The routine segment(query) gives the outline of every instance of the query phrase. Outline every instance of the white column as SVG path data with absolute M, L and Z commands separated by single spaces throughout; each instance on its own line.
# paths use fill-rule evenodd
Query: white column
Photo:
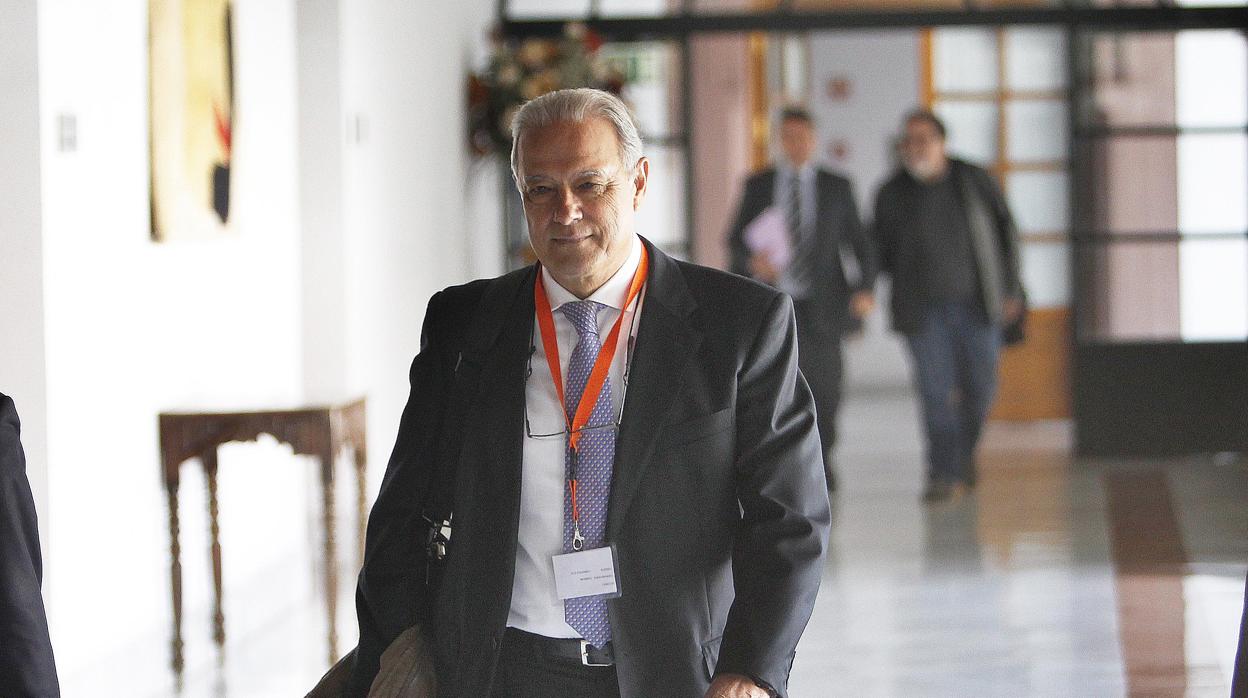
M 5 261 L 0 264 L 0 391 L 14 398 L 22 421 L 22 439 L 27 458 L 27 470 L 41 522 L 45 550 L 47 546 L 47 391 L 45 349 L 44 274 L 42 228 L 42 207 L 37 9 L 35 0 L 7 0 L 0 4 L 0 125 L 0 229 L 0 249 Z

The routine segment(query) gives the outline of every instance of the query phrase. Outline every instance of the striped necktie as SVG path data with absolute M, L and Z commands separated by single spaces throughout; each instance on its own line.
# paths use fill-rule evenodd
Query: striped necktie
M 800 171 L 792 171 L 789 176 L 789 185 L 786 189 L 785 211 L 793 253 L 785 275 L 788 281 L 788 287 L 796 298 L 802 298 L 808 294 L 812 281 L 815 252 L 813 231 L 807 230 L 810 226 L 802 226 L 802 184 Z

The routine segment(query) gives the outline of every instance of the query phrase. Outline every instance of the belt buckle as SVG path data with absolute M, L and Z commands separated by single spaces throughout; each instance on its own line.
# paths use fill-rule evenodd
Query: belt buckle
M 595 667 L 603 667 L 612 666 L 612 662 L 604 663 L 595 663 L 590 660 L 588 653 L 591 646 L 586 640 L 582 639 L 580 641 L 580 653 L 581 661 L 584 666 Z

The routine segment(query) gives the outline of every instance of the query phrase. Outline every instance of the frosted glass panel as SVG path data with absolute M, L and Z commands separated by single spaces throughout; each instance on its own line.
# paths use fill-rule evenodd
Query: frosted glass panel
M 1148 232 L 1173 232 L 1178 229 L 1177 145 L 1173 136 L 1158 137 L 1120 137 L 1103 140 L 1098 169 L 1105 173 L 1102 182 L 1093 184 L 1090 194 L 1098 198 L 1098 226 L 1117 233 Z
M 1063 30 L 1044 27 L 1011 28 L 1005 32 L 1006 88 L 1016 91 L 1057 90 L 1064 88 L 1066 83 L 1066 42 Z
M 994 162 L 997 158 L 997 112 L 995 104 L 983 102 L 941 101 L 934 104 L 934 111 L 945 123 L 948 131 L 947 142 L 948 149 L 951 154 L 982 164 Z
M 1069 225 L 1069 208 L 1068 175 L 1064 172 L 1015 172 L 1008 175 L 1006 182 L 1008 203 L 1021 233 L 1042 233 L 1065 232 Z
M 1010 159 L 1017 162 L 1029 162 L 1063 160 L 1067 158 L 1067 110 L 1063 102 L 1058 100 L 1014 100 L 1006 104 L 1007 136 L 1007 152 Z
M 602 49 L 607 60 L 628 77 L 622 96 L 633 110 L 643 137 L 670 135 L 680 127 L 674 115 L 671 101 L 677 93 L 673 86 L 677 83 L 673 77 L 677 60 L 677 53 L 674 44 L 658 42 L 642 43 L 622 43 L 608 44 Z
M 942 28 L 933 30 L 933 81 L 936 91 L 991 91 L 997 89 L 997 54 L 995 30 L 974 28 Z
M 1177 79 L 1177 118 L 1179 126 L 1243 126 L 1248 120 L 1248 55 L 1244 35 L 1229 31 L 1191 31 L 1177 33 L 1175 49 L 1175 71 Z
M 590 0 L 508 0 L 507 11 L 509 18 L 517 19 L 563 17 L 579 18 L 587 16 L 590 5 Z
M 1070 273 L 1069 269 L 1070 259 L 1069 245 L 1065 243 L 1046 242 L 1046 243 L 1024 243 L 1020 255 L 1022 280 L 1028 296 L 1029 305 L 1035 307 L 1067 306 L 1070 300 L 1069 285 Z
M 684 212 L 685 190 L 684 156 L 679 149 L 647 147 L 646 151 L 650 162 L 650 178 L 645 199 L 636 216 L 637 232 L 662 247 L 676 249 L 686 241 Z
M 1093 65 L 1085 87 L 1088 99 L 1079 115 L 1086 125 L 1129 126 L 1171 125 L 1175 118 L 1175 105 L 1174 34 L 1165 32 L 1100 34 L 1091 36 L 1090 57 Z
M 1101 245 L 1085 245 L 1080 247 L 1080 278 L 1091 286 L 1078 301 L 1082 338 L 1097 340 L 1172 340 L 1180 337 L 1178 245 L 1173 243 L 1137 242 L 1126 241 L 1119 244 Z
M 591 0 L 508 0 L 507 5 L 508 18 L 514 19 L 557 18 L 587 18 L 591 8 Z M 598 12 L 601 17 L 644 17 L 661 16 L 669 14 L 668 0 L 598 0 Z
M 1210 232 L 1232 232 L 1243 233 L 1248 227 L 1248 138 L 1241 134 L 1185 134 L 1178 137 L 1178 151 L 1179 229 L 1185 233 Z
M 1248 240 L 1241 238 L 1222 240 L 1203 240 L 1183 241 L 1180 246 L 1180 311 L 1182 339 L 1191 341 L 1244 340 L 1248 335 Z
M 603 17 L 637 17 L 660 16 L 665 15 L 669 9 L 666 0 L 599 0 L 599 11 Z

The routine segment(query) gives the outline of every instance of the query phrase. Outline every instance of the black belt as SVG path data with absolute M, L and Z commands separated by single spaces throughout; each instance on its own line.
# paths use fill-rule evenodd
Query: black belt
M 614 664 L 614 660 L 612 643 L 608 642 L 604 648 L 596 648 L 584 640 L 571 638 L 552 638 L 509 627 L 507 631 L 506 640 L 538 648 L 548 657 L 577 663 L 587 666 L 610 666 Z

